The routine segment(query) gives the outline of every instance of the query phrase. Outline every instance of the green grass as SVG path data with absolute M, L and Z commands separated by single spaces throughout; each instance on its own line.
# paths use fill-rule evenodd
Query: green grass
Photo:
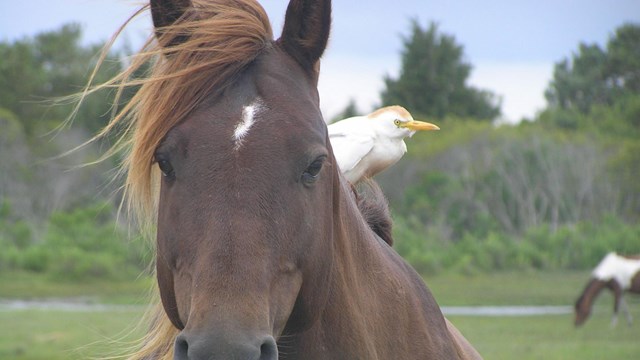
M 448 317 L 482 355 L 485 359 L 498 360 L 516 359 L 523 360 L 565 360 L 570 359 L 591 360 L 614 359 L 640 359 L 640 343 L 637 338 L 640 331 L 640 304 L 635 304 L 634 312 L 636 321 L 630 328 L 621 315 L 617 328 L 610 327 L 611 310 L 597 312 L 582 328 L 575 329 L 572 323 L 573 315 L 518 317 L 488 317 L 454 316 Z
M 141 311 L 76 312 L 54 311 L 0 311 L 0 359 L 27 360 L 47 360 L 86 359 L 117 354 L 118 349 L 124 349 L 127 345 L 126 341 L 131 341 L 140 336 L 142 332 L 134 330 L 142 314 Z
M 0 272 L 0 299 L 82 298 L 93 303 L 141 305 L 130 310 L 90 312 L 86 311 L 79 312 L 40 310 L 0 311 L 0 359 L 31 360 L 86 359 L 101 356 L 112 355 L 116 350 L 126 348 L 126 341 L 132 341 L 141 335 L 141 331 L 132 331 L 138 323 L 148 301 L 148 294 L 154 279 L 142 277 L 129 282 L 117 281 L 87 281 L 83 282 L 53 281 L 45 274 L 39 274 L 24 272 Z M 122 340 L 115 343 L 111 340 Z
M 52 280 L 45 274 L 41 274 L 25 272 L 0 272 L 0 299 L 65 298 L 77 297 L 90 298 L 93 302 L 123 304 L 139 304 L 147 301 L 147 295 L 154 281 L 151 277 L 142 277 L 128 281 L 120 281 L 98 280 L 78 282 Z
M 469 276 L 457 274 L 445 274 L 432 277 L 425 277 L 425 281 L 440 305 L 445 306 L 494 305 L 572 305 L 588 281 L 589 271 L 531 272 L 515 272 L 484 274 Z
M 574 329 L 571 315 L 507 317 L 451 316 L 450 320 L 455 324 L 486 359 L 582 359 L 640 359 L 640 343 L 638 339 L 640 328 L 640 297 L 626 297 L 637 321 L 629 328 L 621 315 L 617 328 L 610 328 L 612 296 L 604 293 L 598 299 L 593 317 L 582 328 Z M 0 311 L 0 359 L 32 360 L 84 359 L 113 354 L 127 347 L 127 341 L 132 341 L 141 335 L 141 330 L 132 331 L 142 315 L 143 307 L 132 310 L 95 312 L 33 311 Z M 484 274 L 468 277 L 456 274 L 446 274 L 425 278 L 440 305 L 571 305 L 580 292 L 588 279 L 588 272 L 555 272 L 549 273 L 529 272 Z M 132 284 L 116 283 L 52 283 L 42 276 L 0 274 L 0 298 L 69 297 L 84 296 L 116 303 L 143 304 L 151 279 L 141 279 Z M 114 343 L 109 340 L 120 340 Z
M 640 342 L 637 337 L 640 332 L 640 297 L 626 296 L 627 301 L 635 319 L 634 324 L 629 328 L 621 312 L 617 328 L 610 327 L 613 303 L 613 296 L 606 291 L 596 299 L 593 315 L 582 328 L 573 328 L 573 314 L 560 315 L 517 317 L 450 316 L 449 318 L 486 359 L 553 360 L 578 359 L 582 360 L 621 359 L 640 359 Z M 484 274 L 469 277 L 457 274 L 446 274 L 424 278 L 440 305 L 451 306 L 486 305 L 572 305 L 588 281 L 589 271 L 564 271 L 560 272 L 519 272 Z

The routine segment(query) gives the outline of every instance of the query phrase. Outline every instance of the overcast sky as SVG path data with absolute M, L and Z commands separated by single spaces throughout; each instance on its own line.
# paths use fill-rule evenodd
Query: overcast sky
M 540 0 L 530 1 L 496 0 L 490 1 L 414 0 L 334 0 L 332 39 L 323 60 L 320 84 L 320 96 L 325 117 L 330 118 L 343 109 L 351 97 L 356 100 L 361 111 L 367 112 L 378 103 L 384 75 L 398 75 L 403 36 L 408 36 L 410 19 L 415 18 L 426 28 L 431 21 L 437 22 L 442 33 L 453 35 L 465 51 L 465 60 L 473 65 L 470 81 L 474 86 L 492 91 L 503 98 L 502 108 L 504 116 L 511 121 L 532 116 L 545 105 L 543 93 L 552 75 L 553 64 L 570 55 L 580 42 L 604 44 L 617 27 L 627 22 L 640 23 L 640 0 Z M 140 1 L 118 0 L 0 0 L 0 40 L 9 41 L 55 29 L 68 22 L 78 22 L 83 26 L 85 43 L 104 41 L 139 7 Z M 151 20 L 147 15 L 132 24 L 125 37 L 134 47 L 139 47 L 151 29 Z M 262 3 L 271 18 L 277 36 L 282 26 L 287 0 L 263 0 Z

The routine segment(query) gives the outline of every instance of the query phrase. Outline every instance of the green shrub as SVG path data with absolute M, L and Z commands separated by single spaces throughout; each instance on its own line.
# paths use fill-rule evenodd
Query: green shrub
M 112 279 L 121 277 L 127 268 L 123 267 L 122 260 L 109 253 L 93 253 L 84 251 L 79 248 L 67 248 L 51 263 L 51 277 L 56 280 L 75 280 L 102 279 Z
M 18 248 L 23 249 L 27 247 L 31 244 L 32 240 L 32 232 L 30 226 L 25 221 L 19 220 L 7 228 L 7 235 L 12 238 L 13 242 Z
M 0 218 L 0 245 L 4 248 L 0 252 L 0 270 L 22 270 L 41 273 L 49 273 L 55 281 L 66 280 L 112 279 L 134 277 L 144 270 L 149 262 L 150 253 L 141 239 L 129 240 L 126 235 L 116 224 L 113 207 L 107 203 L 97 203 L 65 211 L 58 211 L 51 214 L 41 241 L 33 242 L 31 228 L 27 223 L 19 219 L 8 221 L 6 216 Z M 10 207 L 6 203 L 0 207 L 0 214 L 10 214 Z
M 43 246 L 39 245 L 30 247 L 24 250 L 20 258 L 20 263 L 22 268 L 29 271 L 38 272 L 44 272 L 48 270 L 52 255 L 50 251 Z
M 21 251 L 14 246 L 5 246 L 0 253 L 0 271 L 5 270 L 13 270 L 21 268 Z
M 417 221 L 396 216 L 394 230 L 395 249 L 418 271 L 425 275 L 431 275 L 443 271 L 452 271 L 468 274 L 480 272 L 539 269 L 544 270 L 575 269 L 592 269 L 610 250 L 625 254 L 640 254 L 640 225 L 630 225 L 614 217 L 607 217 L 601 222 L 586 222 L 571 226 L 563 226 L 554 231 L 547 225 L 532 227 L 520 237 L 491 232 L 486 235 L 475 235 L 467 232 L 460 241 L 454 242 L 443 238 L 437 226 L 426 227 Z

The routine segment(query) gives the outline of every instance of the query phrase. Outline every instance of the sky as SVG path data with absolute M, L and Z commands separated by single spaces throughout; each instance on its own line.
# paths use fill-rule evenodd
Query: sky
M 523 1 L 495 0 L 476 1 L 470 0 L 333 0 L 333 26 L 329 46 L 323 58 L 319 87 L 322 111 L 328 120 L 343 110 L 351 99 L 355 100 L 361 112 L 366 113 L 379 105 L 384 76 L 398 77 L 404 38 L 409 35 L 411 19 L 415 19 L 426 29 L 431 22 L 436 22 L 441 33 L 452 35 L 464 49 L 464 60 L 473 66 L 469 82 L 472 86 L 492 91 L 502 99 L 503 121 L 516 122 L 524 117 L 531 118 L 545 106 L 544 92 L 552 76 L 553 65 L 572 54 L 581 42 L 604 46 L 617 27 L 629 22 L 640 23 L 640 0 L 527 0 Z M 69 22 L 81 23 L 84 33 L 83 43 L 89 44 L 107 40 L 117 29 L 140 5 L 140 1 L 128 0 L 28 0 L 24 1 L 0 0 L 0 41 L 11 41 L 55 29 Z M 153 28 L 148 14 L 133 22 L 125 34 L 125 39 L 134 49 L 140 47 Z M 263 0 L 262 4 L 271 18 L 276 38 L 282 26 L 287 0 Z

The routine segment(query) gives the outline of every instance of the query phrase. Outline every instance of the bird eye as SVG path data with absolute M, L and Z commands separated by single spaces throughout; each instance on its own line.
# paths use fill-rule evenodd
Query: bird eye
M 394 122 L 395 125 L 399 127 L 401 123 L 402 122 L 398 119 L 395 119 Z
M 169 160 L 164 157 L 164 156 L 157 154 L 155 156 L 155 160 L 157 163 L 163 175 L 164 176 L 168 178 L 173 178 L 175 175 L 173 167 Z
M 324 162 L 327 156 L 321 156 L 315 160 L 307 167 L 303 173 L 301 178 L 303 183 L 307 184 L 311 184 L 315 182 L 318 178 L 320 172 L 322 168 Z

